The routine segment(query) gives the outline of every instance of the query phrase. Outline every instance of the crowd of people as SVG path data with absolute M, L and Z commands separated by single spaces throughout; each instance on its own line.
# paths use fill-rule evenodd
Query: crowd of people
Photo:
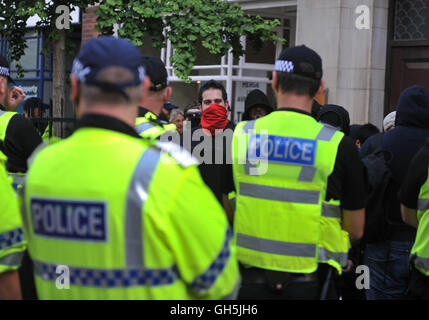
M 247 95 L 242 121 L 233 124 L 229 119 L 231 108 L 223 83 L 212 80 L 202 83 L 195 100 L 182 110 L 170 103 L 172 92 L 165 66 L 160 59 L 144 56 L 128 40 L 102 35 L 85 43 L 74 61 L 70 77 L 71 96 L 78 122 L 73 134 L 65 139 L 54 138 L 53 124 L 41 121 L 50 107 L 37 98 L 26 99 L 20 87 L 12 87 L 8 61 L 0 57 L 0 189 L 0 299 L 289 299 L 370 300 L 429 299 L 429 245 L 426 236 L 429 202 L 428 164 L 429 156 L 429 93 L 421 86 L 415 85 L 402 92 L 395 111 L 385 117 L 382 131 L 372 124 L 351 125 L 348 111 L 342 106 L 330 104 L 319 105 L 315 99 L 324 89 L 322 58 L 306 45 L 284 49 L 276 61 L 271 79 L 276 105 L 271 105 L 265 93 L 257 89 Z M 362 265 L 369 268 L 369 284 L 362 290 L 357 285 L 357 268 Z M 24 101 L 25 115 L 14 112 Z

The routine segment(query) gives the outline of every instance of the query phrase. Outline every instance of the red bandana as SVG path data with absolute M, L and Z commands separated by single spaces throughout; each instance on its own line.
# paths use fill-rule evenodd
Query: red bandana
M 218 133 L 223 131 L 228 123 L 227 112 L 226 108 L 224 106 L 217 104 L 212 104 L 207 108 L 203 111 L 201 121 L 202 128 L 207 130 L 211 133 L 208 135 L 214 135 Z

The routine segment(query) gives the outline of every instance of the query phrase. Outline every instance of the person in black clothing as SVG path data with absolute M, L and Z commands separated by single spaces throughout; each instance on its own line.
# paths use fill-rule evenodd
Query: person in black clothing
M 419 221 L 417 215 L 419 195 L 422 187 L 428 179 L 429 155 L 429 140 L 425 140 L 427 141 L 413 159 L 406 176 L 403 182 L 400 190 L 399 197 L 401 204 L 402 221 L 415 228 L 419 228 Z M 413 262 L 416 258 L 412 256 L 410 260 L 410 266 L 411 270 L 410 275 L 410 280 L 405 298 L 416 300 L 420 299 L 429 300 L 429 277 L 416 269 Z M 422 221 L 420 216 L 420 223 Z
M 379 133 L 380 133 L 380 131 L 377 127 L 370 123 L 366 123 L 368 124 L 365 124 L 360 127 L 359 128 L 356 133 L 356 145 L 360 148 L 361 148 L 368 138 Z
M 199 168 L 202 178 L 212 191 L 221 205 L 229 212 L 231 211 L 227 195 L 233 190 L 232 175 L 232 167 L 231 148 L 232 136 L 234 127 L 232 123 L 228 121 L 228 110 L 229 104 L 225 88 L 221 83 L 211 80 L 201 87 L 198 94 L 198 106 L 201 112 L 201 121 L 200 125 L 193 128 L 189 134 L 187 126 L 185 126 L 183 135 L 181 137 L 181 145 L 190 152 L 198 159 L 200 163 Z
M 429 93 L 421 86 L 416 85 L 406 89 L 401 93 L 398 103 L 394 128 L 381 135 L 381 144 L 382 150 L 389 152 L 391 156 L 388 166 L 393 177 L 394 189 L 389 196 L 392 209 L 389 215 L 390 225 L 388 238 L 383 241 L 367 244 L 364 253 L 364 263 L 369 266 L 371 273 L 371 288 L 365 292 L 367 299 L 376 300 L 396 300 L 403 299 L 408 285 L 409 277 L 408 259 L 416 233 L 415 229 L 403 223 L 401 216 L 398 193 L 413 158 L 429 137 Z M 361 150 L 361 159 L 372 152 L 371 143 L 377 136 L 373 136 L 367 141 Z
M 44 119 L 46 110 L 49 110 L 49 105 L 43 103 L 42 99 L 35 97 L 25 100 L 23 107 L 24 111 L 24 115 L 26 118 L 31 120 L 33 124 L 36 128 L 42 137 L 44 133 L 48 124 L 48 122 Z
M 2 142 L 0 139 L 0 149 L 7 157 L 6 168 L 8 172 L 14 173 L 27 171 L 27 160 L 38 145 L 42 143 L 42 139 L 30 121 L 20 114 L 15 114 L 10 119 L 5 126 L 1 126 L 6 130 L 0 133 L 0 137 L 3 137 Z M 14 83 L 9 74 L 9 66 L 6 59 L 0 55 L 0 96 L 4 96 L 0 103 L 0 121 L 7 121 L 5 116 L 5 111 L 15 111 L 18 106 L 25 98 L 24 92 L 18 87 L 9 88 L 10 83 Z
M 361 242 L 355 241 L 352 245 L 348 255 L 348 267 L 344 270 L 339 282 L 339 289 L 343 300 L 365 300 L 365 295 L 363 291 L 356 288 L 356 281 L 357 275 L 355 271 L 357 266 L 361 264 Z M 351 141 L 349 143 L 354 143 L 353 139 L 349 137 L 350 133 L 350 120 L 349 113 L 345 108 L 341 106 L 328 104 L 328 105 L 321 106 L 317 118 L 318 121 L 332 126 L 343 132 L 347 136 L 343 138 Z
M 343 107 L 341 106 L 328 104 L 328 105 L 321 106 L 317 116 L 317 120 L 322 123 L 329 124 L 334 127 L 341 131 L 347 136 L 350 134 L 350 120 L 348 111 Z
M 254 120 L 264 116 L 272 112 L 273 110 L 269 103 L 267 96 L 259 89 L 255 89 L 248 94 L 245 100 L 245 112 L 243 113 L 242 120 L 245 121 L 250 120 Z

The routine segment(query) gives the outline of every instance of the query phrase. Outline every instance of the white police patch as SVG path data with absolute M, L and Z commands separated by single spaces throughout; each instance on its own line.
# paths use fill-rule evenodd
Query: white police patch
M 78 200 L 57 200 L 42 198 L 36 198 L 34 197 L 30 199 L 31 211 L 34 233 L 41 236 L 77 240 L 103 242 L 107 242 L 107 228 L 106 203 L 102 202 Z
M 292 137 L 287 137 L 255 134 L 250 136 L 247 152 L 247 159 L 252 160 L 265 160 L 272 162 L 311 166 L 314 165 L 317 146 L 317 142 L 314 140 L 304 139 Z

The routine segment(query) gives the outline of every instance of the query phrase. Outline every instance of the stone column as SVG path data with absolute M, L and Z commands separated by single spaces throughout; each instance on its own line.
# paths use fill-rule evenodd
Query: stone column
M 328 91 L 328 103 L 341 105 L 350 112 L 351 123 L 363 123 L 370 122 L 381 128 L 384 114 L 384 95 L 386 60 L 387 40 L 388 0 L 325 0 L 321 1 L 305 0 L 298 0 L 297 19 L 297 44 L 304 44 L 316 50 L 322 56 L 324 69 L 324 78 Z M 356 8 L 362 5 L 367 6 L 369 10 L 369 29 L 360 29 L 355 25 L 361 13 L 356 13 Z

